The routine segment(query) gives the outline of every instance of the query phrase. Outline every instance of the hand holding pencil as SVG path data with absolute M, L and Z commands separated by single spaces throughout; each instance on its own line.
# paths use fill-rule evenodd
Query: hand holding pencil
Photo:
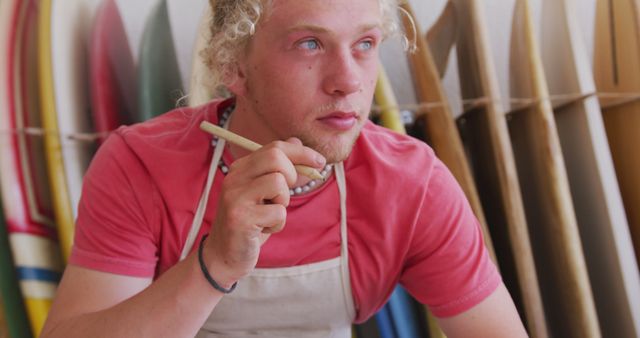
M 227 141 L 250 151 L 255 151 L 261 148 L 261 145 L 225 129 L 204 120 L 200 125 L 200 128 L 204 131 L 221 138 L 227 140 Z M 295 165 L 296 170 L 298 173 L 313 179 L 325 179 L 316 169 L 302 165 Z
M 228 288 L 236 281 L 245 276 L 255 267 L 261 247 L 272 234 L 280 232 L 286 224 L 287 210 L 290 200 L 290 187 L 295 184 L 301 174 L 314 179 L 322 177 L 313 167 L 301 165 L 294 166 L 294 162 L 313 166 L 322 167 L 325 161 L 323 157 L 312 149 L 302 146 L 301 141 L 275 142 L 264 147 L 254 142 L 205 121 L 200 124 L 201 129 L 218 137 L 252 152 L 248 155 L 237 159 L 222 183 L 218 199 L 215 222 L 210 229 L 210 235 L 204 243 L 205 251 L 204 256 L 210 271 L 216 271 L 216 281 L 224 283 L 223 287 Z

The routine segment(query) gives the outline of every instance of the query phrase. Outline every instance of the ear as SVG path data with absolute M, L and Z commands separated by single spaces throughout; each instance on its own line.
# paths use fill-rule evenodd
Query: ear
M 247 92 L 247 81 L 245 68 L 245 64 L 240 61 L 236 61 L 233 65 L 229 67 L 226 76 L 227 88 L 236 96 L 244 96 Z

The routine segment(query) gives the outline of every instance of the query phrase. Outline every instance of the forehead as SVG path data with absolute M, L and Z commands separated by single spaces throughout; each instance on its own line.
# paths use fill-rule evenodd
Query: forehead
M 266 28 L 270 27 L 279 30 L 289 30 L 298 26 L 314 26 L 321 27 L 329 31 L 342 32 L 348 32 L 349 30 L 382 25 L 382 16 L 378 0 L 267 0 L 268 6 L 268 12 L 262 24 Z

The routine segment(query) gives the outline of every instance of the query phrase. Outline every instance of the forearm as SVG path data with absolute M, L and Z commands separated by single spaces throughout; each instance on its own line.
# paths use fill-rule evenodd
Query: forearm
M 438 320 L 447 337 L 452 338 L 463 337 L 518 338 L 523 338 L 528 337 L 514 304 L 508 291 L 502 282 L 499 287 L 492 294 L 479 304 L 467 311 L 456 316 Z
M 42 337 L 47 338 L 100 337 L 193 337 L 197 332 L 223 295 L 211 287 L 203 276 L 198 265 L 196 256 L 192 254 L 186 259 L 172 268 L 141 292 L 129 298 L 112 307 L 102 310 L 64 318 L 57 318 L 46 325 L 43 331 Z

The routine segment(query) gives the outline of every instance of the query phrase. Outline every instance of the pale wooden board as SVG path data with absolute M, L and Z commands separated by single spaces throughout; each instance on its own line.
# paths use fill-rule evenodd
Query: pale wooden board
M 480 222 L 484 237 L 485 243 L 493 260 L 496 261 L 495 253 L 475 184 L 454 119 L 435 64 L 425 39 L 421 39 L 422 33 L 417 37 L 412 37 L 410 27 L 412 23 L 407 16 L 403 16 L 403 21 L 410 41 L 416 41 L 417 51 L 408 55 L 413 72 L 416 95 L 420 103 L 437 104 L 426 111 L 426 133 L 437 155 L 447 166 L 462 187 L 469 201 L 472 208 Z M 408 13 L 412 13 L 411 7 L 408 3 L 402 6 Z M 423 32 L 418 21 L 414 20 L 417 32 Z
M 430 49 L 431 49 L 433 58 L 441 78 L 446 76 L 450 55 L 455 45 L 459 32 L 459 26 L 464 23 L 458 22 L 458 17 L 456 7 L 453 1 L 447 1 L 446 5 L 436 22 L 428 29 L 425 36 Z
M 519 170 L 530 228 L 549 324 L 551 336 L 597 337 L 600 333 L 578 229 L 558 135 L 547 89 L 538 47 L 533 31 L 533 22 L 528 1 L 518 0 L 505 7 L 514 14 L 511 31 L 510 76 L 511 96 L 536 100 L 534 104 L 529 104 L 522 107 L 514 105 L 517 110 L 511 115 L 510 128 Z
M 600 99 L 603 109 L 603 117 L 610 147 L 629 224 L 629 232 L 620 226 L 614 229 L 623 277 L 628 301 L 629 325 L 634 327 L 636 335 L 640 335 L 640 289 L 637 274 L 637 263 L 640 259 L 640 158 L 638 151 L 640 144 L 640 102 L 636 101 L 620 105 L 621 99 L 608 99 L 604 97 Z M 598 92 L 609 94 L 640 94 L 640 2 L 632 0 L 608 1 L 598 0 L 596 14 L 595 33 L 594 76 Z M 633 250 L 627 240 L 630 234 L 635 246 L 635 264 L 629 256 Z
M 457 47 L 458 64 L 462 96 L 465 100 L 486 99 L 486 103 L 474 104 L 459 122 L 460 127 L 474 172 L 484 209 L 494 242 L 504 280 L 516 302 L 532 337 L 548 337 L 543 307 L 518 178 L 511 142 L 502 104 L 486 24 L 486 14 L 481 0 L 459 0 L 454 2 L 459 24 Z
M 599 0 L 598 4 L 595 39 L 594 76 L 598 92 L 605 94 L 600 97 L 605 125 L 627 215 L 632 237 L 636 250 L 636 258 L 640 260 L 640 189 L 640 159 L 637 149 L 640 143 L 640 103 L 623 97 L 605 97 L 609 94 L 632 95 L 640 94 L 640 57 L 639 14 L 636 0 L 625 0 L 613 2 Z
M 620 235 L 628 228 L 598 101 L 594 95 L 581 100 L 554 108 L 554 112 L 579 227 L 590 279 L 602 331 L 610 336 L 633 336 L 637 334 L 630 317 L 629 304 L 630 291 L 637 289 L 637 280 L 630 285 L 626 271 L 630 266 L 636 267 L 627 248 L 629 239 Z M 561 95 L 586 94 L 595 92 L 593 75 L 576 14 L 576 0 L 544 0 L 542 6 L 540 26 L 543 64 L 551 95 Z

